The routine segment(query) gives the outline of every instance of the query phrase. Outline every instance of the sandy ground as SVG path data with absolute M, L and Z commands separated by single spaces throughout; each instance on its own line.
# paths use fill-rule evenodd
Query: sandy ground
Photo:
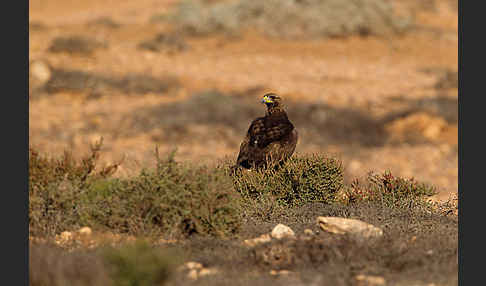
M 154 164 L 153 151 L 157 144 L 163 152 L 178 148 L 176 159 L 200 163 L 213 163 L 224 158 L 234 160 L 247 127 L 228 129 L 223 125 L 216 128 L 207 122 L 189 122 L 182 134 L 187 137 L 169 137 L 178 130 L 167 129 L 163 123 L 160 128 L 143 129 L 144 124 L 168 119 L 166 115 L 146 112 L 152 108 L 184 104 L 200 91 L 216 90 L 225 95 L 239 95 L 254 100 L 254 109 L 263 114 L 263 107 L 258 104 L 258 99 L 263 93 L 272 91 L 280 94 L 288 101 L 287 108 L 292 121 L 293 103 L 325 105 L 334 110 L 356 110 L 381 123 L 387 139 L 380 144 L 365 144 L 352 133 L 367 134 L 359 122 L 348 121 L 347 140 L 324 140 L 327 130 L 305 129 L 316 122 L 303 122 L 297 128 L 303 130 L 297 149 L 298 153 L 323 152 L 336 155 L 343 160 L 347 180 L 364 176 L 368 172 L 390 170 L 397 175 L 411 177 L 436 185 L 439 191 L 438 200 L 458 191 L 457 126 L 457 86 L 440 86 L 446 72 L 457 73 L 458 61 L 457 12 L 444 1 L 439 1 L 436 10 L 419 12 L 416 19 L 419 28 L 405 35 L 384 38 L 372 37 L 358 37 L 296 41 L 269 39 L 250 31 L 237 40 L 216 35 L 202 38 L 183 38 L 188 50 L 153 52 L 138 48 L 138 44 L 168 30 L 166 24 L 152 21 L 153 16 L 170 10 L 178 1 L 143 0 L 139 1 L 89 1 L 30 0 L 29 58 L 31 62 L 49 63 L 51 70 L 69 70 L 121 80 L 130 74 L 160 80 L 174 79 L 174 87 L 165 91 L 151 90 L 142 92 L 113 88 L 95 93 L 90 88 L 39 91 L 34 88 L 42 85 L 31 79 L 31 95 L 29 103 L 29 143 L 44 151 L 59 155 L 64 149 L 72 149 L 76 155 L 88 152 L 90 144 L 102 136 L 104 140 L 102 159 L 105 164 L 126 158 L 117 175 L 125 175 Z M 90 37 L 107 45 L 88 55 L 49 52 L 49 48 L 56 37 L 74 35 Z M 105 17 L 120 25 L 116 28 L 94 22 Z M 420 108 L 400 116 L 396 115 L 421 101 Z M 344 119 L 331 117 L 345 114 L 337 112 L 326 120 L 337 122 Z M 182 109 L 190 117 L 192 111 L 198 111 L 197 107 Z M 453 102 L 445 110 L 437 101 Z M 254 118 L 242 116 L 241 120 L 248 123 Z

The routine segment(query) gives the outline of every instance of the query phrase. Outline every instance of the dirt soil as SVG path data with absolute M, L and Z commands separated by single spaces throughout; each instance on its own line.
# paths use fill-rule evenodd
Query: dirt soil
M 235 160 L 242 140 L 251 120 L 265 111 L 258 98 L 266 92 L 276 92 L 285 99 L 289 116 L 300 132 L 297 153 L 321 152 L 338 156 L 343 161 L 348 181 L 372 171 L 392 171 L 395 175 L 411 177 L 434 184 L 439 189 L 438 200 L 458 191 L 457 115 L 458 27 L 458 12 L 445 1 L 437 1 L 437 9 L 426 9 L 416 14 L 416 28 L 408 34 L 386 37 L 358 37 L 296 41 L 269 39 L 250 31 L 237 39 L 217 35 L 196 38 L 179 36 L 165 37 L 169 26 L 162 21 L 154 21 L 154 17 L 170 10 L 179 1 L 142 0 L 138 1 L 88 0 L 83 1 L 31 0 L 29 4 L 30 11 L 29 54 L 30 65 L 29 143 L 43 151 L 58 154 L 69 148 L 76 154 L 86 153 L 91 143 L 103 136 L 104 142 L 102 159 L 107 163 L 125 159 L 117 174 L 123 176 L 154 165 L 154 149 L 157 144 L 163 152 L 177 147 L 176 159 L 211 164 L 223 159 Z M 63 52 L 63 44 L 69 50 L 69 41 L 60 42 L 58 38 L 78 36 L 77 49 L 72 52 Z

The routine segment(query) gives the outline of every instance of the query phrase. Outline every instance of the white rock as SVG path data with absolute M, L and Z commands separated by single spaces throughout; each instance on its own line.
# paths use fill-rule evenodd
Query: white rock
M 184 267 L 191 270 L 194 269 L 201 269 L 203 268 L 202 264 L 198 262 L 190 261 L 191 262 L 186 262 L 184 265 Z
M 51 71 L 49 65 L 43 61 L 39 60 L 36 60 L 30 63 L 30 73 L 33 78 L 41 84 L 43 84 L 47 82 L 51 77 Z
M 305 229 L 304 232 L 305 235 L 314 235 L 314 232 L 310 229 Z
M 272 231 L 271 234 L 272 237 L 277 239 L 281 239 L 285 237 L 294 237 L 295 235 L 294 231 L 289 227 L 285 225 L 281 224 L 279 224 L 275 226 Z
M 383 231 L 379 228 L 367 223 L 361 221 L 356 219 L 350 219 L 338 217 L 318 217 L 317 221 L 320 227 L 325 231 L 332 233 L 339 234 L 343 234 L 347 233 L 349 234 L 356 235 L 363 238 L 377 238 L 383 236 Z
M 201 276 L 211 275 L 215 274 L 219 272 L 216 268 L 204 268 L 200 270 L 198 275 Z
M 296 274 L 298 273 L 287 270 L 272 270 L 268 273 L 271 273 L 269 274 L 273 276 L 282 275 L 289 275 Z
M 60 238 L 63 240 L 67 240 L 72 239 L 73 236 L 71 232 L 67 231 L 65 231 L 60 234 Z
M 193 280 L 197 280 L 200 277 L 215 274 L 219 272 L 219 270 L 215 268 L 203 268 L 202 264 L 197 262 L 187 262 L 178 270 L 182 270 L 186 269 L 189 270 L 187 277 Z
M 60 234 L 61 235 L 56 235 L 55 242 L 55 243 L 60 245 L 68 242 L 73 239 L 73 235 L 72 233 L 68 231 L 65 231 Z
M 83 227 L 79 229 L 78 232 L 79 234 L 84 235 L 91 235 L 92 233 L 92 231 L 90 227 Z
M 379 286 L 384 285 L 386 284 L 386 280 L 382 277 L 381 276 L 377 276 L 365 275 L 361 274 L 354 277 L 358 281 L 358 284 L 356 285 L 362 286 L 360 285 L 367 286 Z

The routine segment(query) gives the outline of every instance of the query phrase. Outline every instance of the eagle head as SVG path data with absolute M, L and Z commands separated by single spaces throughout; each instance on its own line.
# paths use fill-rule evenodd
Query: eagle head
M 274 106 L 278 106 L 281 100 L 281 98 L 275 94 L 273 93 L 266 93 L 262 98 L 261 102 L 265 104 L 269 107 Z

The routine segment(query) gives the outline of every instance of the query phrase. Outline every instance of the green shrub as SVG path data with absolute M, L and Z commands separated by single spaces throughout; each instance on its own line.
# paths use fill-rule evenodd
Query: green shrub
M 238 196 L 234 193 L 231 180 L 221 171 L 204 167 L 191 167 L 174 162 L 170 156 L 166 161 L 159 161 L 155 170 L 142 170 L 138 176 L 122 180 L 113 180 L 109 182 L 101 182 L 94 185 L 87 194 L 90 208 L 91 217 L 93 222 L 121 232 L 147 235 L 165 233 L 169 235 L 190 235 L 194 233 L 224 236 L 236 232 L 239 226 L 238 203 Z
M 139 240 L 134 243 L 125 244 L 119 247 L 108 246 L 94 249 L 79 249 L 72 251 L 67 251 L 51 244 L 31 244 L 29 248 L 29 285 L 36 286 L 63 286 L 67 285 L 82 286 L 104 286 L 109 285 L 118 286 L 131 285 L 163 285 L 170 277 L 177 265 L 181 262 L 176 252 L 158 247 L 152 247 L 146 242 Z
M 341 162 L 333 158 L 327 158 L 321 155 L 315 154 L 304 157 L 293 156 L 278 168 L 271 167 L 263 169 L 250 171 L 240 170 L 233 175 L 235 189 L 246 198 L 255 198 L 270 194 L 274 196 L 280 204 L 290 206 L 304 204 L 310 202 L 330 202 L 334 200 L 334 195 L 343 185 L 343 172 Z
M 388 1 L 380 0 L 307 0 L 303 1 L 291 0 L 273 0 L 267 1 L 251 0 L 225 1 L 206 6 L 200 1 L 190 0 L 181 2 L 171 18 L 175 24 L 178 31 L 195 35 L 207 35 L 213 33 L 237 34 L 247 29 L 255 29 L 269 36 L 296 38 L 336 37 L 356 34 L 365 35 L 371 34 L 380 35 L 391 32 L 401 32 L 410 26 L 410 19 L 400 17 L 394 13 L 392 5 Z
M 176 256 L 160 248 L 151 247 L 147 242 L 138 241 L 134 244 L 129 244 L 119 248 L 108 248 L 104 250 L 103 256 L 109 270 L 114 286 L 141 286 L 164 285 L 167 281 L 174 270 L 175 265 L 179 262 Z
M 435 187 L 415 180 L 414 178 L 403 178 L 394 176 L 388 171 L 381 174 L 377 174 L 372 172 L 368 174 L 366 185 L 361 184 L 356 178 L 347 190 L 347 194 L 351 202 L 371 200 L 379 200 L 388 205 L 398 205 L 402 203 L 406 203 L 410 200 L 414 200 L 418 202 L 425 197 L 433 195 L 436 193 Z
M 80 218 L 83 206 L 79 203 L 85 190 L 88 189 L 93 181 L 103 179 L 109 177 L 117 168 L 118 164 L 105 167 L 100 170 L 95 171 L 100 149 L 102 144 L 102 139 L 91 147 L 91 154 L 79 160 L 75 159 L 70 152 L 66 151 L 60 158 L 49 157 L 42 155 L 32 147 L 29 148 L 29 231 L 31 235 L 51 235 L 66 230 L 72 230 L 81 226 Z
M 30 156 L 29 193 L 30 197 L 29 208 L 30 230 L 31 235 L 52 235 L 67 230 L 75 230 L 82 226 L 88 226 L 120 233 L 127 233 L 135 235 L 159 235 L 163 233 L 169 236 L 182 234 L 187 235 L 194 234 L 223 236 L 237 232 L 240 222 L 238 211 L 238 194 L 234 192 L 231 179 L 221 170 L 197 166 L 191 167 L 175 162 L 171 156 L 166 160 L 158 160 L 157 168 L 153 170 L 142 170 L 139 175 L 124 179 L 109 178 L 113 165 L 98 172 L 93 172 L 99 149 L 99 145 L 90 157 L 79 162 L 66 154 L 60 160 L 42 157 L 31 149 Z

